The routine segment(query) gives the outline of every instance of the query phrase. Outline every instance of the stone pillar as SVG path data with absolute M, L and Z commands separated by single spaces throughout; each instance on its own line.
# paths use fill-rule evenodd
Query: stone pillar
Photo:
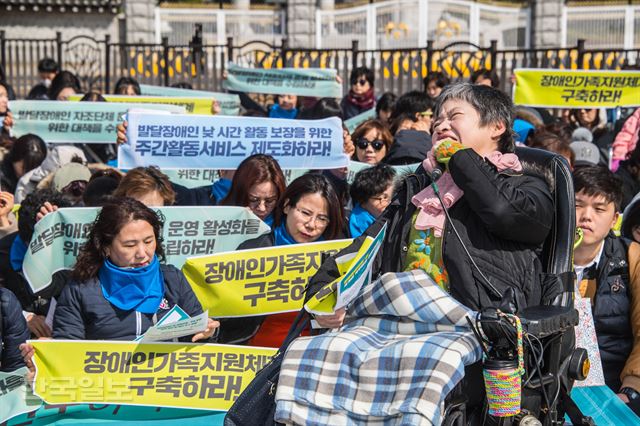
M 126 40 L 129 43 L 153 43 L 155 40 L 155 13 L 156 1 L 152 0 L 125 0 Z
M 290 47 L 311 48 L 315 47 L 315 33 L 316 25 L 315 21 L 316 11 L 316 0 L 289 0 L 287 4 L 287 34 L 288 44 Z
M 532 16 L 531 42 L 533 48 L 544 48 L 557 47 L 561 46 L 564 41 L 562 39 L 562 9 L 564 5 L 564 0 L 535 0 L 532 4 L 531 8 Z

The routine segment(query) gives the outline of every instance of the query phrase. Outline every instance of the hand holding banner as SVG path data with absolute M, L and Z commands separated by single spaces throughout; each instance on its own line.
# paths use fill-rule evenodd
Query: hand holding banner
M 342 89 L 336 78 L 337 73 L 336 69 L 302 68 L 262 69 L 254 68 L 246 68 L 230 63 L 227 69 L 227 77 L 223 83 L 223 87 L 228 90 L 251 93 L 280 94 L 289 94 L 301 96 L 342 98 Z

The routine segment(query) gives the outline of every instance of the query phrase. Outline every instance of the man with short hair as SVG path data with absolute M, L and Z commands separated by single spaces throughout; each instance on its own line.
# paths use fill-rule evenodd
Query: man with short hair
M 615 236 L 611 231 L 618 218 L 622 196 L 620 180 L 604 166 L 589 166 L 576 169 L 573 176 L 576 199 L 576 224 L 583 232 L 583 240 L 575 250 L 574 261 L 578 290 L 582 297 L 590 298 L 606 384 L 638 414 L 640 410 L 640 345 L 636 344 L 640 341 L 640 302 L 638 298 L 640 282 L 640 244 Z
M 41 81 L 32 88 L 27 96 L 27 100 L 48 100 L 47 93 L 52 81 L 60 70 L 59 65 L 52 58 L 44 58 L 38 62 L 38 73 Z

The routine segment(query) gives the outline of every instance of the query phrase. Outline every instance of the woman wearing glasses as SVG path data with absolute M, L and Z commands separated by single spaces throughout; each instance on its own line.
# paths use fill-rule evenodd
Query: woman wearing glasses
M 352 159 L 361 162 L 366 163 L 371 165 L 375 165 L 382 161 L 382 160 L 388 152 L 393 141 L 393 137 L 385 125 L 380 120 L 368 120 L 357 127 L 352 136 L 353 141 L 356 149 Z
M 350 75 L 350 79 L 351 87 L 349 92 L 342 100 L 340 105 L 342 110 L 344 120 L 351 118 L 375 107 L 374 84 L 374 72 L 365 66 L 353 69 Z
M 283 173 L 277 162 L 271 156 L 259 154 L 248 157 L 241 162 L 234 175 L 228 195 L 221 201 L 220 205 L 235 206 L 242 206 L 250 208 L 254 214 L 270 226 L 274 223 L 272 213 L 286 186 Z
M 336 239 L 342 237 L 343 211 L 335 191 L 327 178 L 320 174 L 308 173 L 294 180 L 283 194 L 274 211 L 274 221 L 271 232 L 240 244 L 238 250 L 308 243 L 319 241 Z M 264 316 L 222 320 L 220 330 L 220 342 L 233 344 L 247 343 L 254 346 L 280 347 L 297 313 L 297 312 Z

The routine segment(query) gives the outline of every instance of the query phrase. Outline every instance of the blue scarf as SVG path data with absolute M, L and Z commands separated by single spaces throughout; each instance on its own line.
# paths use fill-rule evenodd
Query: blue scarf
M 283 220 L 281 224 L 277 227 L 273 229 L 275 240 L 275 246 L 283 246 L 287 245 L 298 244 L 294 239 L 288 232 L 285 225 L 285 220 Z
M 135 310 L 142 313 L 151 314 L 156 313 L 164 294 L 164 281 L 159 262 L 155 254 L 152 261 L 148 266 L 137 268 L 120 268 L 105 258 L 103 265 L 100 269 L 98 274 L 104 297 L 112 304 L 118 308 L 126 311 Z
M 286 225 L 285 224 L 286 220 L 286 216 L 283 216 L 283 222 L 277 227 L 273 229 L 275 240 L 275 246 L 282 246 L 295 244 L 299 244 L 289 233 L 286 229 Z M 322 235 L 313 242 L 324 241 L 324 237 Z
M 295 119 L 297 115 L 298 111 L 297 107 L 290 110 L 285 110 L 281 108 L 279 104 L 274 104 L 271 108 L 269 112 L 269 117 L 272 118 Z
M 375 222 L 375 217 L 366 210 L 360 206 L 360 204 L 356 203 L 351 213 L 349 220 L 349 227 L 350 233 L 352 238 L 356 238 L 363 234 L 370 225 Z
M 267 217 L 263 219 L 263 222 L 268 225 L 268 226 L 272 228 L 273 227 L 274 217 L 273 213 L 272 213 L 267 216 Z
M 10 261 L 13 271 L 20 271 L 22 268 L 25 256 L 28 248 L 26 244 L 22 240 L 19 235 L 16 235 L 11 247 L 10 252 Z
M 218 204 L 219 202 L 227 196 L 230 190 L 232 181 L 229 179 L 224 178 L 220 178 L 218 181 L 214 182 L 212 186 L 212 190 L 211 194 Z

